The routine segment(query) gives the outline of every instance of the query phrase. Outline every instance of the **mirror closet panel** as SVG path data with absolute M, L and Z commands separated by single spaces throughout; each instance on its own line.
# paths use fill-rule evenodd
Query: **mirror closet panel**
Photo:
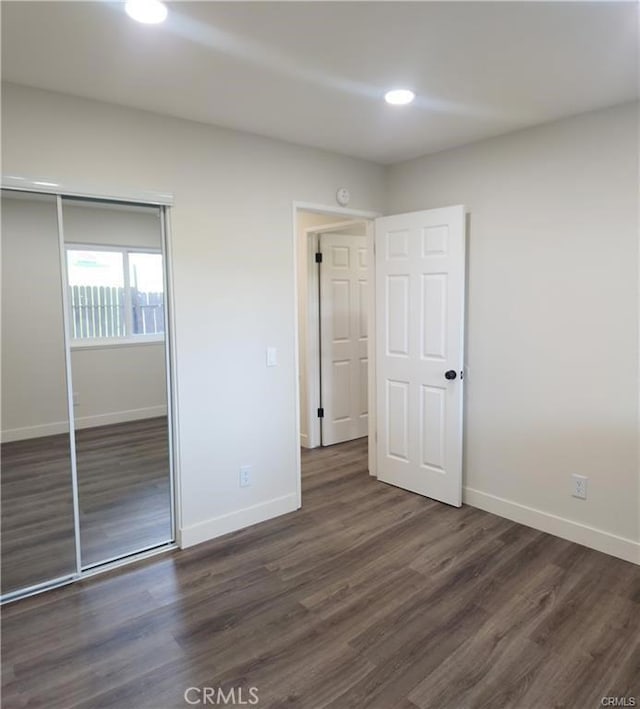
M 56 197 L 3 190 L 1 206 L 2 300 L 1 353 L 1 466 L 0 485 L 2 550 L 0 575 L 2 596 L 72 576 L 77 572 L 70 431 L 63 312 L 63 291 Z
M 166 291 L 163 209 L 153 206 L 2 190 L 2 239 L 1 522 L 2 526 L 1 589 L 3 602 L 81 576 L 84 572 L 171 544 L 174 538 L 167 334 Z
M 70 339 L 80 524 L 81 557 L 83 570 L 172 541 L 165 326 L 164 265 L 160 209 L 155 207 L 63 199 L 64 242 L 70 328 Z

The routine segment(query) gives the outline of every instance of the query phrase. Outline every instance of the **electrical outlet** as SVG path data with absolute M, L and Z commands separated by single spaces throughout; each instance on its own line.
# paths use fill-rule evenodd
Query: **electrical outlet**
M 572 496 L 581 499 L 587 499 L 587 490 L 588 478 L 584 476 L 576 474 L 572 474 Z
M 240 476 L 239 481 L 240 487 L 245 487 L 251 485 L 251 466 L 245 465 L 246 466 L 241 466 L 240 471 Z
M 77 393 L 75 392 L 73 392 L 73 405 L 74 407 L 79 405 L 79 398 Z

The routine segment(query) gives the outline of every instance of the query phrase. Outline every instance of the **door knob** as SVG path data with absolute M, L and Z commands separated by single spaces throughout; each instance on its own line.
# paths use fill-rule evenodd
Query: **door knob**
M 448 380 L 455 380 L 457 376 L 457 372 L 454 370 L 449 370 L 445 372 L 445 378 Z

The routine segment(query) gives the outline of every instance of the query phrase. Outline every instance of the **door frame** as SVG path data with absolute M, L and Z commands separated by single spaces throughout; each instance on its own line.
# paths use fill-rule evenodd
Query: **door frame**
M 342 216 L 347 220 L 368 220 L 366 233 L 371 273 L 375 273 L 375 219 L 384 215 L 379 211 L 360 210 L 300 201 L 294 201 L 292 205 L 293 286 L 295 365 L 295 447 L 297 508 L 302 507 L 301 484 L 302 468 L 300 438 L 301 434 L 300 417 L 300 364 L 299 351 L 300 343 L 298 297 L 298 211 L 304 211 L 329 216 Z M 370 443 L 368 447 L 368 467 L 370 475 L 377 476 L 375 444 L 376 435 L 375 364 L 375 278 L 370 278 L 368 292 L 368 382 L 368 434 Z M 316 233 L 323 227 L 313 227 L 306 230 L 302 238 L 309 239 L 307 232 Z M 317 308 L 317 269 L 314 274 L 316 299 Z M 319 399 L 319 383 L 315 383 L 318 388 L 316 403 Z M 319 377 L 319 358 L 316 363 Z M 320 345 L 316 330 L 316 343 Z M 310 347 L 308 337 L 305 346 Z M 319 315 L 316 313 L 316 324 Z

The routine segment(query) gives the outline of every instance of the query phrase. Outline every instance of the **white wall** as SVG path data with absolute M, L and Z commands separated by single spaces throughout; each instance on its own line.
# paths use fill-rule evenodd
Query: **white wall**
M 2 440 L 15 440 L 28 437 L 61 433 L 69 430 L 63 336 L 62 286 L 60 272 L 56 202 L 48 197 L 2 198 L 2 252 L 1 413 Z
M 94 203 L 71 199 L 63 199 L 63 210 L 64 238 L 65 243 L 96 244 L 103 245 L 162 249 L 160 216 L 159 209 L 134 205 L 119 205 L 111 204 L 104 206 Z
M 166 372 L 164 342 L 130 345 L 71 349 L 71 363 L 75 403 L 74 410 L 76 428 L 84 428 L 167 415 Z
M 47 175 L 55 181 L 172 192 L 176 196 L 172 214 L 181 474 L 180 491 L 180 524 L 183 544 L 190 544 L 297 507 L 297 449 L 295 414 L 294 279 L 292 204 L 294 200 L 333 205 L 337 187 L 348 186 L 354 209 L 383 210 L 384 168 L 364 161 L 237 132 L 24 87 L 7 86 L 3 102 L 3 172 L 10 174 Z M 253 465 L 252 486 L 239 489 L 239 466 Z M 277 346 L 279 367 L 265 368 L 265 347 Z
M 3 198 L 2 244 L 3 248 L 2 441 L 8 441 L 67 432 L 69 428 L 64 363 L 64 337 L 62 321 L 62 303 L 56 203 L 50 198 L 21 197 Z M 78 404 L 74 408 L 76 428 L 85 428 L 166 414 L 166 384 L 164 343 L 71 349 L 73 390 Z M 68 202 L 63 207 L 65 241 L 69 242 L 161 248 L 161 236 L 158 210 L 88 206 L 84 203 Z
M 464 203 L 469 213 L 468 300 L 465 457 L 466 501 L 640 562 L 638 463 L 638 116 L 636 105 L 627 105 L 580 116 L 393 166 L 389 172 L 389 212 L 400 212 Z M 584 501 L 571 497 L 570 473 L 589 476 L 588 500 Z

